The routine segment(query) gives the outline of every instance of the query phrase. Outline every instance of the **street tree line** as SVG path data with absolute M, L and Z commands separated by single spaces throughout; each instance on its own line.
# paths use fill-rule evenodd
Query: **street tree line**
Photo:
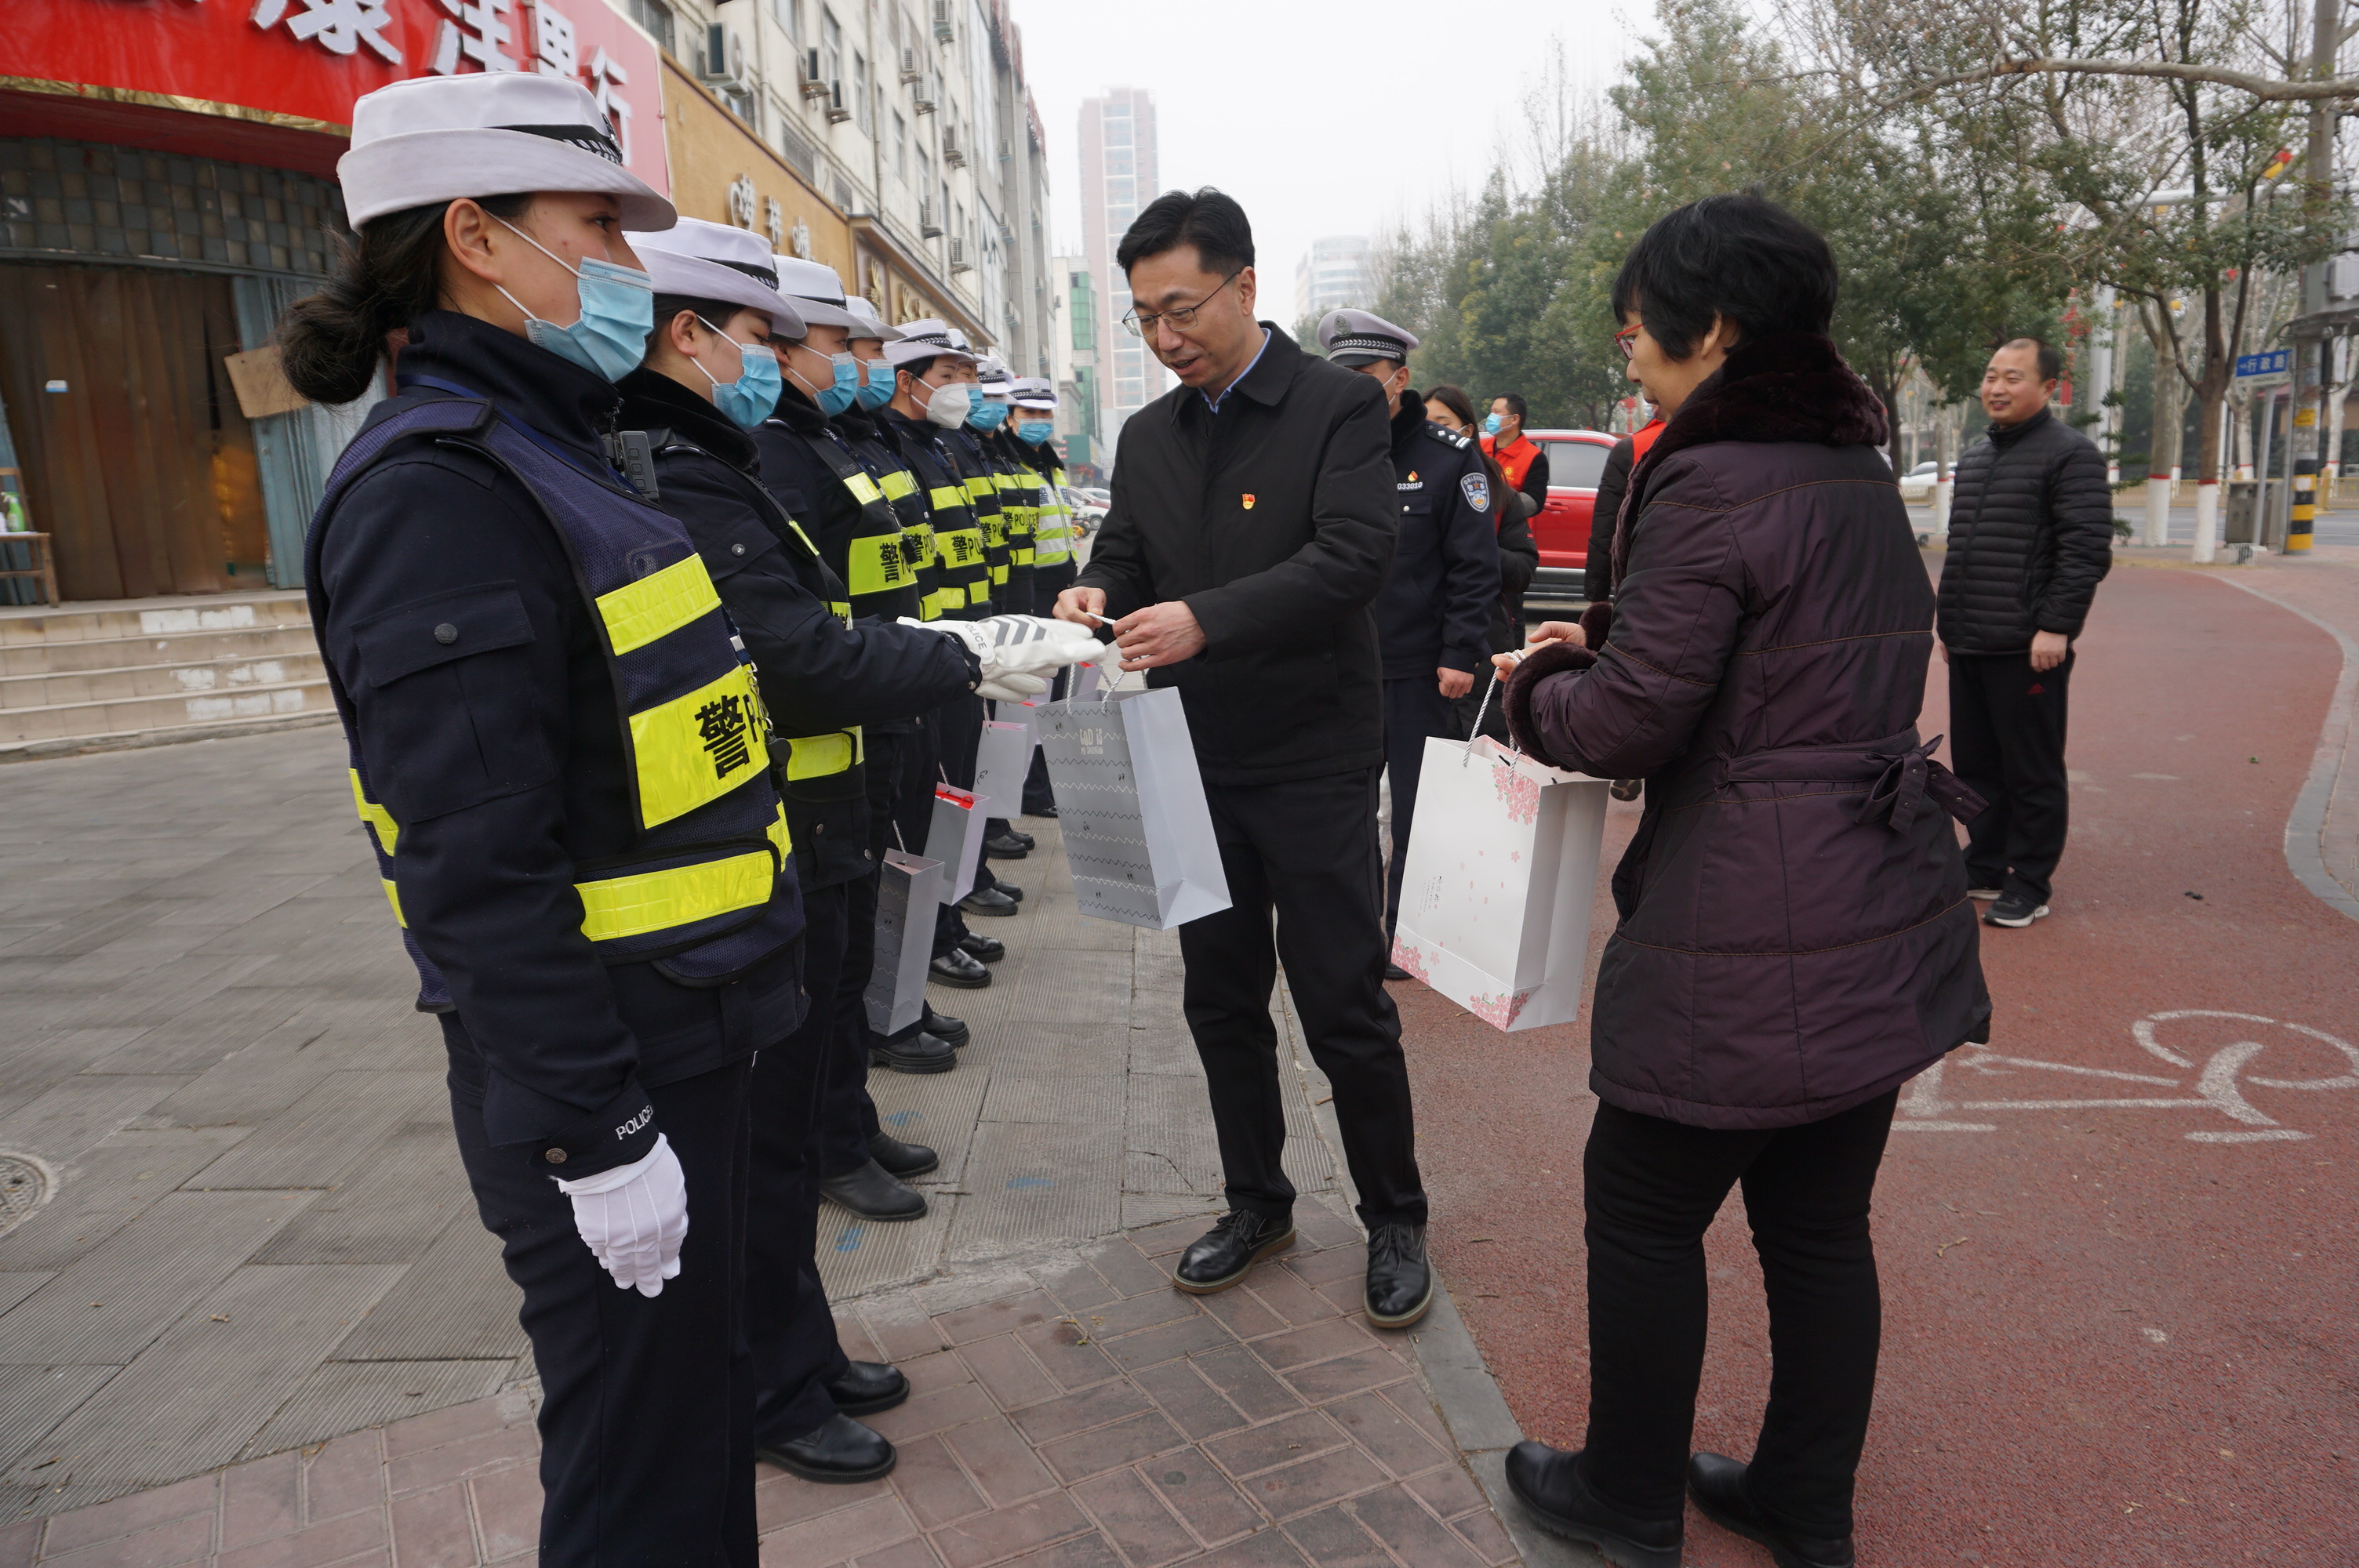
M 2201 433 L 2200 473 L 2216 478 L 2234 356 L 2277 342 L 2305 301 L 2289 281 L 2344 245 L 2352 215 L 2334 174 L 2334 133 L 2359 96 L 2336 65 L 2354 28 L 2344 0 L 1659 0 L 1651 34 L 1601 95 L 1573 87 L 1560 56 L 1527 87 L 1519 138 L 1498 153 L 1482 182 L 1402 221 L 1380 242 L 1376 310 L 1420 333 L 1416 379 L 1524 394 L 1537 423 L 1603 427 L 1625 386 L 1607 293 L 1626 247 L 1656 216 L 1708 193 L 1753 189 L 1784 204 L 1825 234 L 1843 271 L 1834 331 L 1846 358 L 1891 408 L 1916 373 L 1945 402 L 1971 396 L 1993 345 L 2027 332 L 2060 341 L 2084 374 L 2093 329 L 2142 338 L 2157 468 L 2175 467 L 2182 426 Z

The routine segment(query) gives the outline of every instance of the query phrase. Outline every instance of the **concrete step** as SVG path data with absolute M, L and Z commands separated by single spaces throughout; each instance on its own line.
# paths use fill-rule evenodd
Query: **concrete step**
M 218 691 L 170 696 L 136 696 L 114 699 L 0 709 L 0 752 L 38 745 L 43 752 L 74 748 L 74 744 L 130 744 L 168 732 L 202 733 L 214 729 L 244 729 L 260 721 L 332 718 L 334 707 L 323 676 L 316 679 L 253 684 Z
M 298 656 L 317 652 L 308 622 L 299 621 L 158 637 L 143 636 L 0 643 L 0 677 L 69 674 L 147 665 L 163 666 L 208 663 L 226 659 Z
M 308 603 L 299 589 L 246 594 L 71 603 L 60 607 L 36 606 L 0 610 L 0 647 L 141 638 L 166 638 L 199 633 L 308 624 Z
M 323 663 L 305 634 L 301 652 L 127 665 L 26 675 L 0 675 L 0 714 L 38 708 L 99 705 L 143 697 L 228 696 L 277 687 L 324 685 Z

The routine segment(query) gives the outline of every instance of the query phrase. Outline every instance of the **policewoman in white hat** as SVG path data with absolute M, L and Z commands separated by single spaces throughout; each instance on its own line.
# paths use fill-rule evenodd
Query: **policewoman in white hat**
M 883 425 L 917 476 L 932 516 L 935 575 L 926 600 L 933 615 L 978 620 L 993 612 L 990 579 L 980 523 L 961 458 L 947 442 L 950 433 L 962 427 L 983 398 L 976 382 L 976 356 L 953 343 L 948 324 L 935 318 L 902 323 L 899 340 L 886 342 L 885 351 L 896 371 L 896 394 L 884 411 Z
M 853 1483 L 881 1478 L 897 1462 L 892 1444 L 856 1418 L 906 1400 L 908 1380 L 891 1366 L 846 1359 L 815 1264 L 818 1188 L 812 1143 L 846 948 L 852 885 L 871 872 L 862 726 L 973 699 L 978 682 L 1010 678 L 977 627 L 944 622 L 936 629 L 853 618 L 848 591 L 785 499 L 808 502 L 799 487 L 772 488 L 754 433 L 771 416 L 785 383 L 773 342 L 798 342 L 814 329 L 799 305 L 778 293 L 776 260 L 761 239 L 734 227 L 686 218 L 666 232 L 632 236 L 653 280 L 655 325 L 646 364 L 623 379 L 622 428 L 646 434 L 658 505 L 678 519 L 696 544 L 760 678 L 805 906 L 804 988 L 809 1006 L 793 1033 L 757 1061 L 753 1080 L 752 1211 L 747 1232 L 745 1332 L 754 1363 L 756 1454 L 810 1481 Z
M 702 562 L 684 529 L 636 494 L 614 464 L 615 381 L 639 362 L 652 319 L 650 283 L 623 231 L 665 228 L 674 209 L 624 168 L 609 126 L 584 89 L 562 79 L 521 73 L 408 80 L 360 98 L 339 174 L 358 244 L 329 287 L 290 307 L 279 335 L 288 380 L 317 402 L 349 402 L 390 371 L 397 386 L 345 451 L 310 532 L 307 568 L 311 616 L 351 746 L 352 789 L 420 983 L 418 1000 L 444 1033 L 456 1137 L 483 1222 L 500 1238 L 543 1387 L 539 1562 L 547 1568 L 753 1565 L 756 1553 L 750 1389 L 737 1351 L 747 1166 L 742 1151 L 752 1057 L 794 1025 L 800 907 L 755 693 Z
M 1057 393 L 1047 378 L 1017 378 L 1011 387 L 1011 412 L 1007 433 L 1038 500 L 1034 531 L 1034 596 L 1036 606 L 1045 612 L 1077 575 L 1071 534 L 1071 510 L 1063 499 L 1064 468 L 1053 438 Z M 1058 811 L 1043 753 L 1036 753 L 1024 789 L 1023 808 L 1026 815 L 1056 817 Z M 1061 676 L 1051 695 L 1061 699 L 1067 693 L 1067 679 Z

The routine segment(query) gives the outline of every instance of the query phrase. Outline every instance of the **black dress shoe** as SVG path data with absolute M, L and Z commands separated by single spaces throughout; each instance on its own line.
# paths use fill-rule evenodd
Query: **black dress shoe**
M 904 1403 L 911 1393 L 908 1379 L 898 1368 L 886 1363 L 852 1360 L 843 1374 L 825 1386 L 839 1414 L 854 1417 L 881 1412 Z
M 1023 815 L 1038 818 L 1056 819 L 1060 815 L 1058 807 L 1052 803 L 1036 807 L 1028 806 L 1023 810 Z
M 956 1047 L 966 1045 L 971 1036 L 971 1030 L 963 1020 L 937 1012 L 929 1003 L 921 1003 L 922 1011 L 921 1027 L 923 1031 Z
M 1397 964 L 1388 960 L 1385 968 L 1384 978 L 1386 982 L 1407 980 L 1414 978 L 1411 973 Z
M 957 1065 L 957 1053 L 948 1044 L 919 1031 L 903 1036 L 886 1039 L 871 1044 L 869 1061 L 872 1066 L 883 1066 L 903 1074 L 929 1075 L 952 1071 Z
M 1021 842 L 1011 833 L 985 839 L 983 846 L 984 854 L 994 860 L 1013 860 L 1027 858 L 1028 846 Z
M 980 962 L 962 949 L 954 947 L 950 951 L 930 960 L 929 968 L 929 979 L 935 982 L 965 989 L 983 989 L 992 984 L 993 978 L 989 970 Z
M 1795 1535 L 1767 1519 L 1750 1498 L 1745 1485 L 1748 1465 L 1715 1454 L 1701 1451 L 1691 1455 L 1688 1472 L 1688 1489 L 1700 1512 L 1725 1530 L 1768 1547 L 1777 1568 L 1853 1568 L 1855 1560 L 1851 1537 L 1814 1538 Z
M 1511 1449 L 1504 1465 L 1508 1487 L 1539 1525 L 1556 1534 L 1594 1546 L 1616 1568 L 1681 1568 L 1683 1518 L 1676 1514 L 1665 1520 L 1643 1520 L 1609 1507 L 1594 1497 L 1580 1472 L 1578 1454 L 1527 1440 Z
M 970 956 L 986 964 L 999 961 L 1005 957 L 1006 950 L 1005 944 L 999 940 L 988 937 L 977 933 L 970 933 L 959 942 L 958 946 Z
M 890 1174 L 903 1180 L 936 1170 L 940 1164 L 938 1152 L 929 1146 L 902 1141 L 881 1130 L 869 1140 L 868 1147 L 873 1159 Z
M 1020 904 L 1026 896 L 1025 892 L 1021 887 L 1001 879 L 995 879 L 995 890 L 1014 903 Z
M 928 1212 L 926 1196 L 891 1174 L 872 1158 L 870 1162 L 842 1175 L 824 1179 L 819 1184 L 820 1195 L 865 1219 L 881 1222 L 898 1222 L 919 1219 Z
M 756 1442 L 756 1457 L 810 1481 L 832 1484 L 852 1484 L 878 1479 L 891 1473 L 898 1458 L 892 1443 L 840 1410 L 810 1433 L 789 1443 L 775 1444 Z
M 1365 1311 L 1372 1325 L 1383 1328 L 1405 1328 L 1419 1321 L 1430 1307 L 1433 1286 L 1426 1254 L 1424 1225 L 1401 1223 L 1379 1226 L 1372 1230 L 1368 1242 L 1364 1297 Z
M 1001 888 L 977 889 L 959 901 L 958 907 L 969 914 L 996 917 L 1014 916 L 1017 912 L 1017 903 Z
M 1038 847 L 1035 836 L 1011 827 L 1005 837 L 1017 842 L 1027 851 Z
M 1212 1229 L 1187 1249 L 1171 1274 L 1176 1288 L 1191 1294 L 1210 1294 L 1224 1291 L 1242 1281 L 1256 1261 L 1291 1245 L 1297 1235 L 1290 1218 L 1274 1221 L 1249 1211 L 1233 1210 L 1217 1220 Z

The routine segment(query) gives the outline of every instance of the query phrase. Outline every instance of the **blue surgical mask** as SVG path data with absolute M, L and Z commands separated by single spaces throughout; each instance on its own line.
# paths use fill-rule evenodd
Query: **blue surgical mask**
M 1026 442 L 1037 447 L 1045 441 L 1053 431 L 1052 422 L 1042 420 L 1027 420 L 1019 423 L 1016 427 L 1016 433 Z
M 857 394 L 858 406 L 864 410 L 875 410 L 889 403 L 894 395 L 897 375 L 889 361 L 873 360 L 864 362 L 865 373 Z
M 734 381 L 722 384 L 692 358 L 690 362 L 713 384 L 713 401 L 721 413 L 741 427 L 750 429 L 761 424 L 773 410 L 783 385 L 775 353 L 765 344 L 734 344 L 741 355 L 740 373 Z M 704 325 L 725 341 L 732 341 L 708 321 Z
M 512 224 L 497 221 L 577 278 L 580 318 L 569 327 L 538 319 L 502 287 L 498 291 L 526 317 L 527 341 L 613 383 L 640 364 L 653 324 L 653 287 L 647 272 L 589 257 L 574 268 Z
M 1502 430 L 1503 423 L 1501 416 L 1495 412 L 1486 416 L 1484 423 L 1484 433 L 1495 437 Z
M 851 407 L 858 397 L 860 375 L 858 362 L 848 351 L 832 354 L 832 380 L 831 384 L 814 395 L 814 400 L 822 414 L 831 418 Z
M 1006 419 L 1009 411 L 1009 405 L 981 400 L 979 394 L 977 406 L 970 412 L 969 423 L 976 431 L 987 433 L 999 427 Z

